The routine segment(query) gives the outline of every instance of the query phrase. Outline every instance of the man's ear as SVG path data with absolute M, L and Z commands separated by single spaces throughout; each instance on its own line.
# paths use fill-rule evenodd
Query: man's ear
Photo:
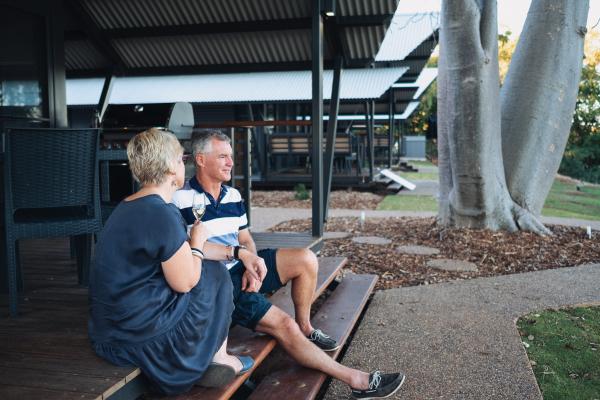
M 200 167 L 204 166 L 204 155 L 201 153 L 197 153 L 195 159 L 196 166 L 200 166 Z

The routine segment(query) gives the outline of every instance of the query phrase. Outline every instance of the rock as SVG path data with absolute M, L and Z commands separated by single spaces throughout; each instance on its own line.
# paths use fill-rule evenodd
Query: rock
M 427 266 L 431 268 L 440 269 L 448 271 L 459 271 L 472 272 L 477 271 L 477 266 L 473 263 L 466 261 L 461 260 L 443 259 L 435 259 L 427 262 Z
M 439 254 L 439 250 L 435 248 L 431 247 L 416 245 L 404 245 L 396 248 L 396 251 L 403 254 L 420 255 L 434 255 Z
M 350 236 L 350 233 L 346 232 L 324 232 L 323 237 L 324 240 L 331 239 L 342 239 L 346 238 Z

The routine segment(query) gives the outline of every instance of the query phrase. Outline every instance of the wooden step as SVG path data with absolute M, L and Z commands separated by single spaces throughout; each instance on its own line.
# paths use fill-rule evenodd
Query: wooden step
M 253 369 L 235 380 L 228 386 L 221 388 L 211 388 L 195 387 L 188 393 L 172 398 L 178 400 L 228 399 L 248 378 L 252 372 L 274 348 L 276 341 L 270 336 L 259 333 L 240 327 L 234 327 L 230 332 L 228 340 L 228 353 L 238 355 L 249 355 L 256 361 Z M 339 271 L 346 263 L 347 259 L 343 257 L 323 257 L 319 259 L 319 272 L 317 280 L 317 286 L 313 301 L 321 295 L 336 276 Z M 272 303 L 292 315 L 294 311 L 291 296 L 291 285 L 286 285 L 269 298 Z
M 376 284 L 378 277 L 374 275 L 347 275 L 323 305 L 312 320 L 313 324 L 321 329 L 340 343 L 345 343 Z M 318 393 L 321 386 L 327 377 L 327 375 L 319 371 L 303 367 L 296 363 L 291 357 L 287 356 L 284 361 L 278 364 L 278 371 L 266 376 L 252 393 L 248 400 L 310 399 L 314 399 Z M 341 348 L 333 352 L 326 353 L 336 360 L 341 352 Z

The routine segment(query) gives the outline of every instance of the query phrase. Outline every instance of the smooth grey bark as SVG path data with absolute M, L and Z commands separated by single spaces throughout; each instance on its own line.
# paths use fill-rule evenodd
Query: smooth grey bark
M 550 190 L 561 161 L 568 138 L 576 103 L 582 67 L 585 31 L 589 4 L 589 0 L 533 0 L 501 93 L 502 127 L 502 140 L 505 172 L 509 191 L 514 201 L 534 215 L 539 215 Z
M 453 0 L 442 2 L 442 14 L 438 84 L 438 154 L 440 173 L 440 208 L 438 219 L 442 225 L 514 231 L 520 229 L 545 234 L 551 234 L 529 209 L 514 201 L 506 182 L 502 135 L 505 131 L 501 112 L 498 64 L 497 7 L 495 0 Z M 523 49 L 521 66 L 511 65 L 513 84 L 524 85 L 520 80 L 536 76 L 538 86 L 553 87 L 557 84 L 548 80 L 556 75 L 549 75 L 550 68 L 541 70 L 536 67 L 538 60 L 545 57 L 543 52 L 532 57 Z M 524 146 L 524 142 L 505 140 L 504 151 L 511 166 L 516 163 L 527 164 L 528 154 L 539 150 L 530 146 L 518 151 L 508 146 Z M 567 0 L 534 0 L 534 5 L 548 11 L 552 11 L 569 15 L 573 12 L 566 7 Z M 518 107 L 512 110 L 513 114 L 531 115 L 530 96 L 522 91 L 513 100 L 520 102 Z M 566 142 L 575 103 L 563 100 L 562 107 L 566 108 L 567 124 L 563 134 Z M 514 124 L 514 135 L 542 135 L 535 125 L 526 131 Z M 526 188 L 531 182 L 522 180 L 521 193 L 535 192 L 540 187 Z M 559 107 L 542 110 L 534 118 L 548 118 L 547 112 L 557 113 Z M 528 16 L 528 25 L 546 22 Z M 556 65 L 567 61 L 559 56 L 549 63 Z M 510 99 L 510 89 L 503 88 L 503 99 Z M 577 94 L 578 76 L 574 84 L 569 81 L 565 85 L 573 85 Z M 533 161 L 528 164 L 529 169 L 537 169 Z M 565 86 L 557 92 L 567 95 Z M 559 26 L 545 28 L 560 31 Z M 560 55 L 560 48 L 551 53 Z M 536 28 L 526 27 L 531 32 L 535 32 Z M 514 157 L 514 153 L 521 154 L 522 158 Z M 579 55 L 579 71 L 582 64 Z M 564 143 L 560 149 L 559 162 Z M 555 128 L 561 131 L 562 125 Z M 546 191 L 541 202 L 545 201 Z

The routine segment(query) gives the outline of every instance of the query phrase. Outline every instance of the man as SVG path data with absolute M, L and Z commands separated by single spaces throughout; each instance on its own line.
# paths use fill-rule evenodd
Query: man
M 188 181 L 183 189 L 175 193 L 173 201 L 179 208 L 187 223 L 192 225 L 195 219 L 191 208 L 200 196 L 206 207 L 202 220 L 209 232 L 209 238 L 203 249 L 206 259 L 223 260 L 233 280 L 235 309 L 232 316 L 233 323 L 273 336 L 284 349 L 301 365 L 321 371 L 348 384 L 352 389 L 353 396 L 357 398 L 375 398 L 386 397 L 397 391 L 404 381 L 403 373 L 381 374 L 378 370 L 371 374 L 344 366 L 331 359 L 324 351 L 334 351 L 340 345 L 321 331 L 313 327 L 310 321 L 310 310 L 317 279 L 318 265 L 316 256 L 309 249 L 268 249 L 257 252 L 247 222 L 246 212 L 240 193 L 235 189 L 222 184 L 230 180 L 233 166 L 232 151 L 229 137 L 218 131 L 208 131 L 193 135 L 192 148 L 197 173 Z M 291 281 L 292 285 L 292 298 L 295 310 L 295 319 L 277 307 L 270 304 L 263 294 L 274 292 Z

